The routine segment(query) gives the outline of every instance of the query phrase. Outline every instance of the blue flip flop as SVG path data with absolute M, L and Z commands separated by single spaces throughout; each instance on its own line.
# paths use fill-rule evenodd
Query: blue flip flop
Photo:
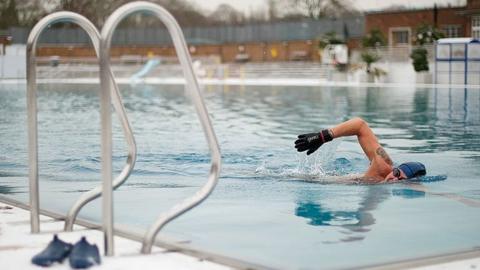
M 101 264 L 100 257 L 98 248 L 94 243 L 93 245 L 87 242 L 86 238 L 82 236 L 81 240 L 76 243 L 73 247 L 69 257 L 69 262 L 71 267 L 75 269 L 81 269 L 90 267 L 96 264 Z
M 72 244 L 63 241 L 59 239 L 57 235 L 55 234 L 53 239 L 43 251 L 33 257 L 31 261 L 33 264 L 45 267 L 49 266 L 56 262 L 61 263 L 70 253 L 72 249 Z

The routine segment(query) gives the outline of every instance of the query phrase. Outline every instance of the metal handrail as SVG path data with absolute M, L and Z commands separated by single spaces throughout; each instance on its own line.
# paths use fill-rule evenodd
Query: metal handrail
M 193 101 L 209 146 L 210 153 L 212 157 L 209 176 L 206 184 L 196 193 L 191 197 L 178 204 L 160 216 L 157 220 L 147 231 L 143 240 L 142 253 L 150 253 L 156 235 L 167 223 L 196 206 L 206 199 L 212 192 L 218 181 L 221 165 L 221 158 L 219 146 L 206 108 L 199 87 L 192 65 L 191 60 L 183 34 L 180 27 L 172 15 L 166 10 L 159 5 L 147 2 L 140 1 L 126 4 L 120 7 L 112 13 L 106 21 L 102 29 L 101 34 L 100 65 L 100 77 L 102 88 L 112 86 L 109 80 L 110 70 L 110 52 L 112 36 L 115 29 L 123 18 L 135 12 L 143 12 L 154 15 L 160 19 L 165 25 L 171 35 L 176 52 L 183 69 L 186 78 L 187 88 L 190 92 L 190 96 Z
M 136 145 L 132 130 L 128 121 L 119 90 L 117 86 L 114 82 L 113 73 L 109 74 L 111 86 L 108 91 L 103 87 L 101 91 L 101 106 L 102 148 L 102 177 L 103 183 L 110 182 L 108 186 L 116 188 L 122 184 L 129 176 L 134 166 L 136 159 Z M 78 14 L 64 11 L 54 13 L 45 17 L 37 23 L 30 33 L 27 43 L 27 97 L 28 119 L 29 159 L 29 180 L 31 215 L 31 229 L 32 233 L 36 233 L 40 232 L 39 213 L 38 163 L 37 115 L 36 84 L 36 46 L 39 37 L 43 30 L 52 24 L 60 22 L 68 22 L 75 23 L 85 30 L 90 38 L 97 55 L 99 55 L 100 41 L 100 34 L 94 25 L 88 19 Z M 112 161 L 111 152 L 111 121 L 110 102 L 112 102 L 115 110 L 117 112 L 128 146 L 128 155 L 126 165 L 111 184 L 111 165 Z M 68 231 L 72 230 L 74 222 L 81 208 L 89 202 L 99 197 L 103 188 L 99 186 L 83 194 L 74 204 L 67 214 L 65 224 L 65 230 Z M 108 256 L 113 254 L 113 244 L 109 245 L 105 245 L 105 252 Z M 113 99 L 110 98 L 110 89 L 113 94 Z M 110 173 L 104 173 L 110 167 Z M 104 148 L 110 149 L 110 151 L 103 151 Z M 111 203 L 111 200 L 106 204 Z

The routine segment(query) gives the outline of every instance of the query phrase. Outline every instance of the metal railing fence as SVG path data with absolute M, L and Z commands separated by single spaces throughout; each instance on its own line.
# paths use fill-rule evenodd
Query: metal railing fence
M 100 43 L 100 34 L 93 24 L 86 18 L 78 14 L 70 12 L 56 12 L 45 17 L 37 23 L 30 33 L 27 43 L 27 93 L 28 127 L 29 171 L 29 189 L 31 212 L 31 230 L 34 234 L 40 231 L 39 212 L 39 185 L 38 164 L 37 113 L 37 96 L 36 48 L 39 38 L 45 29 L 52 24 L 66 21 L 77 24 L 87 33 L 93 44 L 97 55 L 99 55 Z M 108 76 L 109 83 L 114 85 L 113 89 L 101 89 L 101 119 L 102 147 L 109 146 L 111 149 L 111 125 L 110 104 L 112 103 L 115 110 L 119 117 L 128 147 L 128 155 L 126 164 L 119 175 L 112 184 L 111 169 L 108 177 L 103 176 L 102 179 L 104 187 L 99 186 L 85 193 L 77 200 L 69 211 L 65 223 L 65 230 L 72 230 L 73 224 L 81 208 L 89 202 L 99 197 L 103 193 L 103 204 L 112 207 L 111 195 L 107 196 L 112 190 L 120 185 L 127 179 L 131 172 L 135 163 L 136 157 L 136 145 L 130 125 L 125 112 L 118 87 L 114 83 L 113 73 L 110 72 Z M 113 228 L 103 227 L 111 233 L 105 233 L 106 239 L 105 251 L 107 255 L 113 255 Z M 107 171 L 104 167 L 106 164 L 111 166 L 111 152 L 102 152 L 102 176 Z M 108 183 L 109 188 L 105 188 L 105 183 Z M 113 93 L 111 98 L 110 91 Z
M 305 20 L 290 22 L 280 22 L 249 24 L 236 26 L 232 25 L 201 27 L 185 27 L 183 30 L 187 43 L 195 45 L 208 44 L 262 42 L 286 41 L 299 40 L 310 40 L 317 39 L 326 33 L 332 31 L 336 32 L 339 37 L 360 37 L 364 35 L 364 28 L 365 20 L 363 16 L 338 19 Z M 166 45 L 173 44 L 166 28 L 162 27 L 152 28 L 148 28 L 127 28 L 117 29 L 112 41 L 113 45 Z M 80 44 L 89 43 L 88 35 L 81 29 L 75 28 L 51 28 L 43 34 L 40 40 L 41 43 L 54 44 L 62 43 L 69 44 Z M 30 30 L 26 28 L 12 27 L 7 31 L 12 37 L 14 43 L 26 43 L 27 38 Z

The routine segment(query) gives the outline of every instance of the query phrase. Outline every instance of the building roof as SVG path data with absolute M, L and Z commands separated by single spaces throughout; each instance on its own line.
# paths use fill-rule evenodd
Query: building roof
M 437 40 L 438 45 L 439 44 L 459 44 L 472 43 L 476 43 L 480 42 L 479 40 L 472 38 L 444 38 Z
M 367 11 L 363 14 L 368 15 L 378 14 L 399 13 L 415 12 L 428 11 L 432 11 L 434 10 L 434 6 L 430 7 L 416 8 L 409 8 L 401 9 L 403 8 L 393 9 L 388 9 Z M 455 9 L 460 10 L 467 8 L 467 6 L 465 5 L 460 5 L 456 6 L 437 6 L 437 10 Z
M 459 15 L 467 15 L 467 16 L 471 15 L 475 15 L 480 14 L 480 9 L 468 9 L 464 10 L 461 10 L 456 13 Z

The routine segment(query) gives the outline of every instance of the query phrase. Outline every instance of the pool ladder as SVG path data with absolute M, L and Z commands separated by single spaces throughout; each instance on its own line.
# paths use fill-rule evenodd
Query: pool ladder
M 221 158 L 219 146 L 193 69 L 191 60 L 181 28 L 171 14 L 159 5 L 147 2 L 140 1 L 128 3 L 120 7 L 110 15 L 100 33 L 88 19 L 76 13 L 62 11 L 51 14 L 45 17 L 37 23 L 30 33 L 27 43 L 27 95 L 29 170 L 29 187 L 31 215 L 31 233 L 40 233 L 39 208 L 37 113 L 36 47 L 40 34 L 50 25 L 61 22 L 75 23 L 87 32 L 92 42 L 96 54 L 100 61 L 100 86 L 101 148 L 101 171 L 102 185 L 95 188 L 81 195 L 68 212 L 65 221 L 65 231 L 71 231 L 76 218 L 82 207 L 102 195 L 102 226 L 104 233 L 105 253 L 108 257 L 114 254 L 113 231 L 113 191 L 126 181 L 134 167 L 137 153 L 135 139 L 124 108 L 120 93 L 110 66 L 110 54 L 111 42 L 114 30 L 123 19 L 134 12 L 142 12 L 153 14 L 164 23 L 170 34 L 186 79 L 186 84 L 207 140 L 211 156 L 211 164 L 207 183 L 196 193 L 162 214 L 146 231 L 143 240 L 141 253 L 150 253 L 156 236 L 161 229 L 169 222 L 201 203 L 209 196 L 217 184 L 221 167 Z M 128 154 L 126 163 L 121 172 L 112 183 L 112 128 L 110 103 L 112 103 L 120 121 L 128 147 Z

